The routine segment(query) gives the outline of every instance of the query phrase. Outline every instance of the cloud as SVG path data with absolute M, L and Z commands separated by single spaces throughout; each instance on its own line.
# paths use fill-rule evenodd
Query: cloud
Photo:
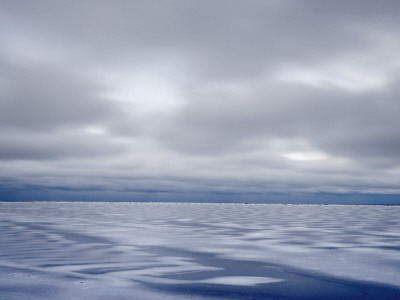
M 79 75 L 74 74 L 65 70 L 40 63 L 32 64 L 25 63 L 21 66 L 15 65 L 3 65 L 1 73 L 2 83 L 0 119 L 0 125 L 5 126 L 36 130 L 53 130 L 61 126 L 75 126 L 78 124 L 89 124 L 98 120 L 106 118 L 115 109 L 107 101 L 95 95 L 101 91 L 102 87 L 91 86 L 89 83 L 79 79 Z
M 398 193 L 400 171 L 399 150 L 399 88 L 400 46 L 397 1 L 351 1 L 245 1 L 94 1 L 4 1 L 0 14 L 0 165 L 7 174 L 2 177 L 3 186 L 35 186 L 47 188 L 112 191 L 130 193 L 146 191 L 181 194 L 217 194 L 276 193 L 320 192 L 361 193 Z

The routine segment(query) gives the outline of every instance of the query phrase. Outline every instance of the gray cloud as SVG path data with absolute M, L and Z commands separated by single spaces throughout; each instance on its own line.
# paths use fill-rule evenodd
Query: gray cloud
M 15 131 L 2 131 L 0 134 L 0 142 L 2 146 L 0 150 L 0 160 L 45 160 L 50 161 L 55 159 L 72 158 L 79 157 L 83 159 L 91 157 L 97 157 L 99 158 L 109 155 L 118 155 L 125 151 L 126 145 L 122 142 L 113 140 L 109 137 L 95 136 L 89 134 L 73 132 L 68 133 L 62 132 L 53 132 L 49 134 Z
M 367 27 L 372 27 L 370 18 L 381 5 L 370 3 L 368 9 L 359 17 L 360 12 L 354 10 L 352 14 L 332 15 L 329 9 L 318 9 L 321 5 L 307 4 L 313 9 L 305 9 L 299 4 L 294 4 L 290 1 L 251 1 L 247 3 L 240 1 L 167 1 L 138 2 L 126 1 L 93 1 L 60 3 L 26 1 L 17 3 L 9 2 L 3 8 L 18 34 L 55 47 L 69 47 L 68 51 L 79 51 L 79 58 L 87 60 L 93 59 L 120 60 L 116 55 L 135 60 L 152 59 L 156 56 L 178 55 L 190 60 L 191 67 L 202 75 L 203 80 L 208 77 L 216 78 L 239 77 L 255 74 L 266 66 L 280 64 L 282 58 L 288 61 L 313 62 L 346 51 L 359 51 L 371 44 Z M 341 3 L 336 8 L 343 12 L 348 8 Z M 390 29 L 390 21 L 384 21 L 385 29 Z M 397 16 L 389 12 L 387 17 L 391 20 Z
M 398 133 L 400 108 L 399 96 L 400 38 L 397 1 L 247 1 L 87 1 L 2 1 L 0 15 L 0 165 L 8 174 L 2 182 L 7 186 L 11 179 L 23 186 L 58 187 L 132 192 L 137 191 L 241 193 L 341 192 L 398 193 L 400 138 Z
M 29 129 L 47 130 L 51 131 L 60 126 L 75 126 L 78 124 L 89 124 L 100 119 L 104 119 L 115 110 L 109 102 L 95 95 L 101 92 L 102 87 L 91 86 L 89 83 L 79 79 L 79 74 L 75 74 L 56 67 L 38 63 L 34 64 L 25 63 L 21 66 L 9 65 L 4 64 L 1 73 L 2 82 L 0 120 L 1 126 L 8 126 Z
M 397 128 L 399 124 L 398 117 L 400 104 L 394 96 L 397 92 L 388 87 L 383 91 L 358 94 L 347 93 L 333 89 L 319 89 L 290 84 L 279 84 L 275 85 L 264 86 L 259 90 L 255 90 L 240 96 L 232 95 L 228 92 L 220 93 L 206 93 L 198 96 L 183 109 L 175 120 L 175 124 L 164 133 L 167 142 L 180 149 L 194 152 L 226 150 L 232 149 L 237 145 L 250 139 L 293 138 L 304 137 L 321 149 L 336 154 L 350 155 L 354 158 L 362 156 L 390 156 L 397 161 Z

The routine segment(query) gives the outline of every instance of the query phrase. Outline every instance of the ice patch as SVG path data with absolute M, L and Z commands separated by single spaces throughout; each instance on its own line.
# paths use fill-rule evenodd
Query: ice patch
M 245 286 L 253 286 L 259 284 L 265 284 L 283 281 L 282 279 L 271 278 L 265 277 L 241 276 L 228 276 L 226 277 L 216 277 L 198 281 L 198 282 L 210 284 L 230 285 Z

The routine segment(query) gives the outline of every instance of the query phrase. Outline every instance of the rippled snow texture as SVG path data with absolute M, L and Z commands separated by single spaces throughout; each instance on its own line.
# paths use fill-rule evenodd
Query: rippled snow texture
M 131 203 L 72 203 L 39 202 L 35 203 L 0 203 L 0 299 L 204 299 L 224 298 L 229 299 L 255 299 L 273 295 L 273 299 L 285 298 L 285 290 L 298 293 L 290 296 L 308 299 L 314 297 L 307 291 L 300 295 L 300 284 L 320 286 L 321 282 L 328 284 L 324 291 L 337 290 L 336 283 L 346 287 L 343 298 L 347 298 L 348 283 L 353 281 L 371 283 L 394 288 L 388 295 L 395 299 L 400 280 L 400 206 L 282 205 Z

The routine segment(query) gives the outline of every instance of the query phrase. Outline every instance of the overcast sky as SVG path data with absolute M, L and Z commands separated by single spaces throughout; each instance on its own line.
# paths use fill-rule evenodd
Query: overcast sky
M 1 200 L 99 199 L 205 201 L 246 201 L 250 200 L 263 201 L 300 195 L 333 194 L 344 199 L 349 195 L 380 195 L 399 200 L 400 184 L 400 1 L 345 0 L 341 1 L 228 0 L 190 1 L 72 0 L 68 1 L 2 0 L 0 6 L 0 170 Z

